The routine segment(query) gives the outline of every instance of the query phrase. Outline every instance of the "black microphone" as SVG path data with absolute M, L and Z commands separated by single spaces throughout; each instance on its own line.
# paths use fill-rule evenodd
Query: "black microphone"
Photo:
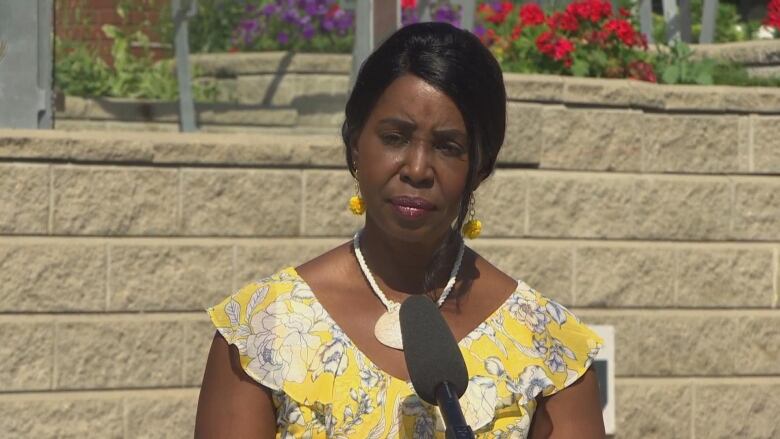
M 419 397 L 430 404 L 438 405 L 446 427 L 446 438 L 474 438 L 474 433 L 466 422 L 458 400 L 466 390 L 468 383 L 468 374 L 464 360 L 453 335 L 442 316 L 437 306 L 426 296 L 411 296 L 403 302 L 400 309 L 400 321 L 405 361 L 414 388 Z

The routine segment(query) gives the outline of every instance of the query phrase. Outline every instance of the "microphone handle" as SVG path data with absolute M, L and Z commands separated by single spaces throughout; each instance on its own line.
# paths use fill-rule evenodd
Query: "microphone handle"
M 473 432 L 466 422 L 456 393 L 452 384 L 446 381 L 444 381 L 436 387 L 436 399 L 446 427 L 445 437 L 448 439 L 474 439 L 475 437 Z

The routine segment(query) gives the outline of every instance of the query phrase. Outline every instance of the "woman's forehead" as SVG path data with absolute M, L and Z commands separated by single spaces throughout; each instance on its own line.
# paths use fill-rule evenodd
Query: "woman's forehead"
M 454 101 L 444 93 L 432 85 L 413 75 L 402 75 L 388 86 L 380 97 L 372 112 L 371 118 L 377 123 L 382 120 L 405 119 L 421 128 L 458 129 L 465 131 L 465 124 L 462 116 Z

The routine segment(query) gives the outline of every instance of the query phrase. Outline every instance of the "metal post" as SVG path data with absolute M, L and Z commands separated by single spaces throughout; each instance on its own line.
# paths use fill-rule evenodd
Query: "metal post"
M 49 129 L 53 128 L 54 118 L 52 108 L 53 94 L 52 90 L 53 76 L 53 41 L 54 19 L 54 9 L 53 0 L 37 0 L 38 14 L 37 27 L 38 53 L 37 51 L 38 64 L 37 74 L 38 96 L 38 108 L 37 127 L 40 129 Z
M 676 0 L 663 0 L 662 2 L 664 18 L 666 23 L 666 34 L 667 40 L 670 44 L 674 40 L 680 40 L 680 25 L 678 9 Z
M 461 18 L 461 28 L 465 30 L 472 31 L 474 27 L 475 17 L 476 4 L 475 0 L 454 0 L 451 2 L 460 6 Z
M 356 26 L 355 37 L 355 42 L 353 50 L 353 63 L 350 84 L 350 88 L 354 85 L 359 69 L 363 62 L 380 43 L 385 38 L 400 27 L 401 13 L 400 0 L 361 0 L 356 2 L 355 22 Z
M 197 5 L 196 0 L 172 0 L 172 12 L 173 16 L 175 37 L 174 44 L 176 60 L 176 66 L 179 95 L 179 110 L 180 114 L 179 123 L 181 132 L 193 132 L 197 130 L 194 104 L 192 92 L 189 59 L 188 28 L 187 20 L 196 14 L 197 10 Z
M 53 0 L 2 0 L 0 4 L 0 127 L 33 129 L 38 128 L 52 128 L 53 121 L 52 100 L 52 75 Z
M 683 42 L 688 43 L 692 43 L 691 10 L 690 0 L 679 0 L 679 10 L 681 38 Z
M 654 40 L 652 28 L 652 7 L 651 0 L 640 0 L 639 8 L 639 12 L 640 24 L 641 33 L 645 35 L 648 43 L 654 43 Z
M 699 39 L 699 44 L 706 44 L 713 43 L 715 30 L 716 18 L 718 7 L 718 0 L 704 0 L 702 18 L 702 28 Z

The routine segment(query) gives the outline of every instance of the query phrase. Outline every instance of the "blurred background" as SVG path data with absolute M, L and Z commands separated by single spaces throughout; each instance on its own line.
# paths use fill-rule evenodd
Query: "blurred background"
M 384 2 L 320 0 L 38 0 L 4 0 L 0 2 L 0 334 L 0 437 L 192 437 L 199 384 L 213 330 L 204 310 L 248 282 L 306 260 L 348 239 L 361 223 L 346 208 L 354 186 L 345 168 L 339 130 L 349 89 L 360 60 L 394 27 L 423 20 L 445 21 L 472 30 L 503 64 L 508 102 L 507 135 L 496 173 L 477 192 L 476 211 L 484 225 L 483 236 L 470 244 L 502 269 L 569 307 L 586 322 L 614 329 L 608 399 L 611 438 L 780 438 L 780 136 L 780 0 L 548 1 L 413 1 Z

